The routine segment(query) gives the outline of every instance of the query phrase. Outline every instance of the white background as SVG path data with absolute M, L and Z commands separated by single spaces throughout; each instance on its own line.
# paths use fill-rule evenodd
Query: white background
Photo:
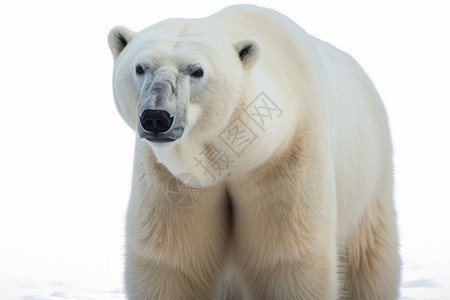
M 108 30 L 119 23 L 137 31 L 160 20 L 172 17 L 204 17 L 233 2 L 169 1 L 2 1 L 0 8 L 0 299 L 122 299 L 123 229 L 125 211 L 130 189 L 134 134 L 119 117 L 114 105 L 111 86 L 112 60 L 106 41 Z M 446 1 L 280 1 L 254 1 L 288 15 L 310 33 L 352 54 L 369 73 L 384 100 L 390 119 L 395 150 L 396 197 L 404 265 L 402 299 L 450 299 L 450 173 L 450 3 Z

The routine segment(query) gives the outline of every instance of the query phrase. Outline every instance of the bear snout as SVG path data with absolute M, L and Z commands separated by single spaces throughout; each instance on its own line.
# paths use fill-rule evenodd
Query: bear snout
M 143 111 L 142 115 L 140 117 L 140 123 L 143 129 L 148 132 L 152 132 L 156 134 L 162 132 L 167 132 L 170 128 L 173 122 L 174 116 L 170 117 L 170 115 L 167 111 L 163 110 L 152 110 L 148 109 Z

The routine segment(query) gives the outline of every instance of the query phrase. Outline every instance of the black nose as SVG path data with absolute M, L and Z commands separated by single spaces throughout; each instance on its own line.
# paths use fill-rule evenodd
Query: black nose
M 161 110 L 144 110 L 140 118 L 140 122 L 143 129 L 148 132 L 155 132 L 153 133 L 165 132 L 169 130 L 171 126 L 173 121 L 173 117 L 171 117 L 167 111 Z

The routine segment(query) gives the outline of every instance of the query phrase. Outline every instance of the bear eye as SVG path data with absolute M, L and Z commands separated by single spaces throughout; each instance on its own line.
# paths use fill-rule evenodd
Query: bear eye
M 199 78 L 203 77 L 204 73 L 202 69 L 200 68 L 196 70 L 192 73 L 191 72 L 191 76 L 195 78 Z
M 141 75 L 145 73 L 145 71 L 142 66 L 138 65 L 135 70 L 136 72 L 136 74 Z

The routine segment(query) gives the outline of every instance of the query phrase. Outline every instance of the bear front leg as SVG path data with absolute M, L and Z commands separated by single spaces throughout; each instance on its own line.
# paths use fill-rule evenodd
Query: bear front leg
M 281 169 L 287 165 L 276 161 L 271 168 L 257 170 L 245 179 L 230 187 L 234 210 L 233 239 L 234 255 L 244 277 L 252 300 L 275 299 L 279 300 L 308 299 L 338 299 L 337 254 L 335 235 L 335 201 L 332 184 L 319 173 L 315 173 L 313 168 L 306 170 L 294 166 L 292 170 Z
M 174 178 L 167 172 L 161 164 L 151 169 L 144 170 L 142 166 L 135 167 L 135 178 L 132 195 L 128 209 L 127 222 L 125 281 L 125 287 L 128 300 L 156 299 L 187 300 L 213 299 L 215 290 L 218 284 L 217 280 L 224 260 L 229 233 L 229 228 L 227 224 L 227 211 L 223 201 L 226 194 L 223 187 L 206 188 L 202 190 L 200 195 L 193 206 L 181 207 L 174 204 L 168 197 L 168 191 L 167 182 Z M 179 191 L 180 195 L 185 195 L 195 191 L 191 191 L 189 187 L 180 184 Z M 163 176 L 159 176 L 160 172 L 165 172 Z M 199 196 L 194 192 L 193 197 Z
M 386 172 L 381 175 L 380 186 L 372 197 L 372 203 L 367 207 L 365 212 L 359 222 L 357 228 L 347 244 L 345 253 L 342 257 L 344 258 L 343 264 L 346 268 L 345 289 L 343 299 L 349 299 L 356 300 L 360 299 L 387 300 L 398 299 L 401 263 L 398 248 L 395 212 L 392 203 L 392 172 Z M 389 170 L 392 168 L 385 168 Z

